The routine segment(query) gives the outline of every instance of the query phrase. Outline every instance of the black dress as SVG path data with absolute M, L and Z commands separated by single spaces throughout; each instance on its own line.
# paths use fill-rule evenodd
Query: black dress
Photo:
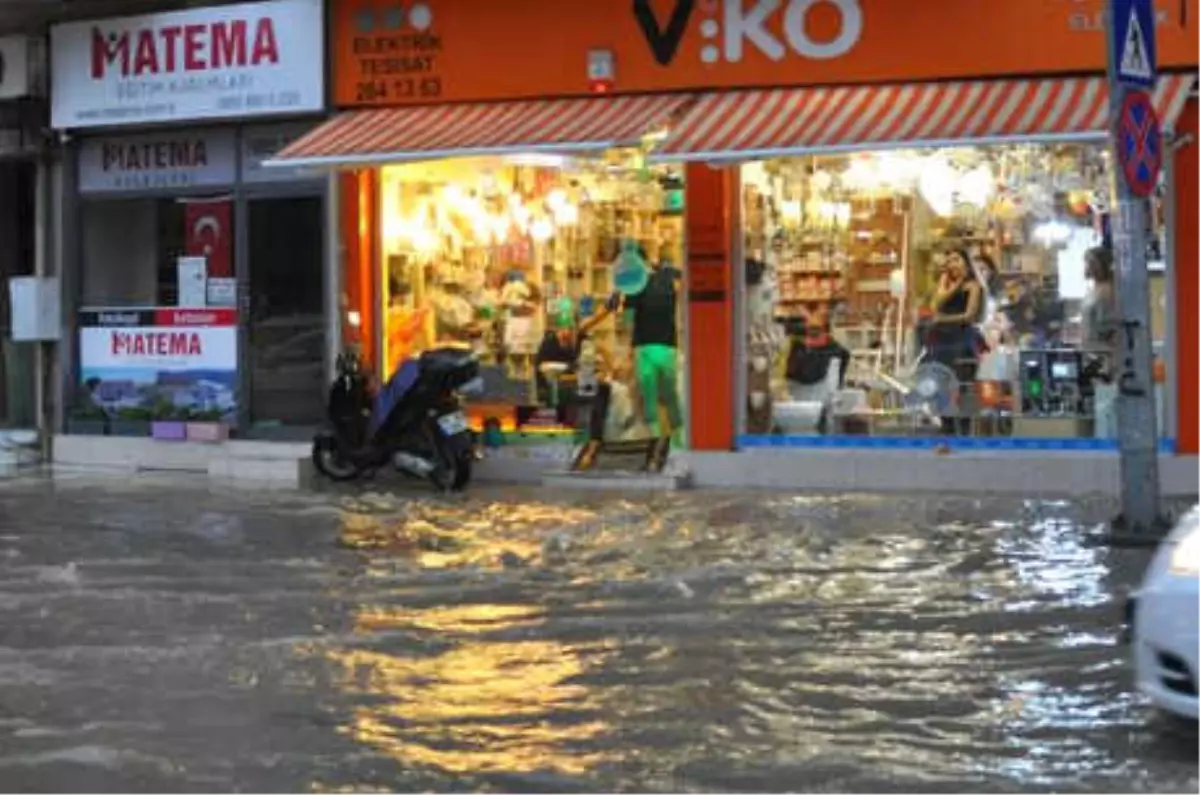
M 978 364 L 978 352 L 975 348 L 974 324 L 969 321 L 956 321 L 954 322 L 936 322 L 932 328 L 931 353 L 934 360 L 952 369 L 960 381 L 973 381 Z M 939 314 L 952 315 L 960 315 L 966 312 L 970 303 L 970 294 L 965 285 L 961 285 L 943 301 L 939 309 Z

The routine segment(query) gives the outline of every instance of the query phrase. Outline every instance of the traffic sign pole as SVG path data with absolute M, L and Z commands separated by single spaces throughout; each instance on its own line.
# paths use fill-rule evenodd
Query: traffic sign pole
M 1161 162 L 1162 140 L 1149 98 L 1156 76 L 1154 31 L 1155 15 L 1152 0 L 1108 0 L 1108 72 L 1110 89 L 1112 233 L 1119 321 L 1117 355 L 1112 370 L 1118 387 L 1117 422 L 1119 437 L 1123 535 L 1150 540 L 1156 536 L 1160 526 L 1157 428 L 1153 377 L 1147 244 L 1148 195 L 1152 195 Z

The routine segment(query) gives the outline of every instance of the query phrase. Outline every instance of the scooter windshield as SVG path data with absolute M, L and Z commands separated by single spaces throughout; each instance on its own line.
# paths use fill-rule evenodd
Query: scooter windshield
M 370 424 L 370 432 L 373 436 L 387 419 L 391 413 L 418 380 L 420 373 L 420 366 L 417 359 L 407 359 L 397 370 L 392 377 L 376 396 Z

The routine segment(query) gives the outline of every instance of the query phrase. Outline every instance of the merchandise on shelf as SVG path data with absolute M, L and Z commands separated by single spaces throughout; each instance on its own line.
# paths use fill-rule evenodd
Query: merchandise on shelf
M 1095 367 L 1075 366 L 1055 394 L 1079 395 L 1048 404 L 1024 397 L 1016 365 L 1018 355 L 1062 357 L 1079 348 L 1081 303 L 1090 289 L 1084 275 L 1084 252 L 1105 242 L 1107 157 L 1102 147 L 1080 144 L 1003 146 L 799 157 L 751 164 L 743 168 L 744 247 L 748 257 L 762 266 L 755 282 L 770 286 L 769 310 L 759 294 L 748 313 L 747 431 L 755 433 L 781 432 L 781 422 L 770 420 L 771 404 L 790 418 L 799 412 L 783 370 L 789 351 L 807 336 L 827 334 L 850 353 L 843 384 L 816 398 L 833 417 L 822 432 L 1057 436 L 1092 434 L 1091 393 L 1108 375 Z M 939 411 L 916 411 L 914 395 L 940 362 L 948 372 L 937 371 L 937 388 L 955 392 L 931 402 Z M 779 346 L 764 343 L 780 334 L 790 341 Z M 1150 239 L 1156 239 L 1156 213 L 1151 213 Z M 1037 405 L 1039 411 L 1022 417 L 1022 408 Z
M 538 368 L 538 354 L 551 335 L 569 339 L 576 324 L 595 313 L 616 289 L 614 266 L 623 245 L 642 250 L 652 260 L 683 262 L 682 208 L 677 206 L 679 178 L 665 169 L 647 170 L 619 152 L 590 158 L 564 159 L 531 165 L 526 159 L 490 157 L 388 166 L 381 170 L 381 244 L 384 263 L 385 367 L 394 368 L 400 359 L 435 345 L 464 344 L 474 347 L 489 375 L 483 402 L 512 417 L 527 417 L 531 426 L 547 423 L 544 413 L 514 412 L 513 406 L 546 404 L 573 384 L 573 368 Z M 597 326 L 590 334 L 596 350 L 619 362 L 631 359 L 629 330 L 621 317 Z

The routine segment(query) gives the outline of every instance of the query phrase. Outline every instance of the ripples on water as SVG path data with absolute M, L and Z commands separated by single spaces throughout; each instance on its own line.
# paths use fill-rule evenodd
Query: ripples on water
M 377 596 L 356 611 L 355 631 L 374 641 L 321 651 L 341 666 L 341 685 L 363 700 L 344 729 L 357 740 L 410 763 L 465 776 L 474 783 L 549 780 L 555 788 L 584 780 L 603 786 L 824 789 L 1093 787 L 1115 775 L 1121 788 L 1151 785 L 1138 762 L 1144 716 L 1126 686 L 1107 551 L 1090 543 L 1078 511 L 1062 504 L 929 503 L 898 499 L 716 498 L 692 495 L 643 502 L 411 504 L 391 516 L 387 506 L 351 505 L 343 524 L 343 542 L 364 550 L 364 576 Z M 990 518 L 1000 506 L 1010 515 L 1003 522 Z
M 120 783 L 157 782 L 169 788 L 350 789 L 691 790 L 1196 790 L 1195 744 L 1167 742 L 1129 688 L 1114 593 L 1136 581 L 1145 559 L 1089 544 L 1098 510 L 1065 503 L 695 494 L 629 499 L 491 491 L 452 501 L 368 495 L 344 499 L 334 511 L 326 498 L 217 494 L 188 516 L 171 500 L 134 505 L 87 491 L 64 499 L 101 508 L 77 538 L 67 529 L 52 547 L 19 532 L 0 561 L 0 621 L 44 612 L 0 647 L 0 708 L 0 779 L 43 786 L 53 764 L 143 771 Z M 75 702 L 48 706 L 24 691 L 63 691 L 67 676 L 96 678 L 91 689 L 74 681 Z M 111 618 L 110 624 L 69 618 L 84 611 Z

